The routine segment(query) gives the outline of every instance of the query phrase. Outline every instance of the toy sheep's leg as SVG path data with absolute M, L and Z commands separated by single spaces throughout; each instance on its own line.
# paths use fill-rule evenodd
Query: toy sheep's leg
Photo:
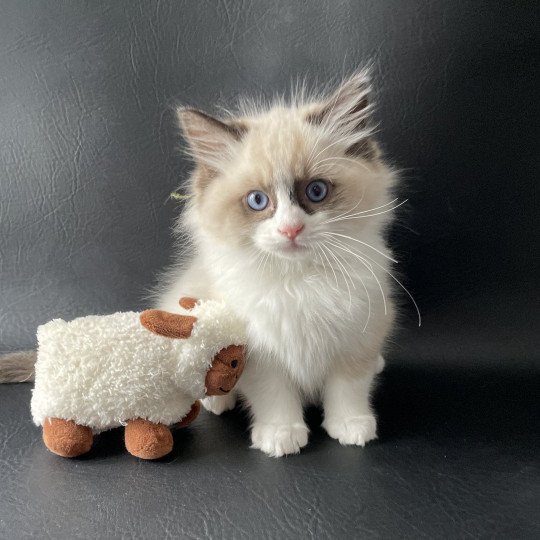
M 177 427 L 181 428 L 189 426 L 197 417 L 199 415 L 201 408 L 201 402 L 198 400 L 193 403 L 193 404 L 190 410 L 177 426 Z
M 125 446 L 129 453 L 142 459 L 158 459 L 170 453 L 173 447 L 173 438 L 170 429 L 163 424 L 154 423 L 143 419 L 135 419 L 128 421 L 125 430 Z
M 88 427 L 79 425 L 72 421 L 55 418 L 46 418 L 43 427 L 43 440 L 47 448 L 52 452 L 63 457 L 76 457 L 86 453 L 91 449 L 93 441 L 93 435 L 92 430 Z

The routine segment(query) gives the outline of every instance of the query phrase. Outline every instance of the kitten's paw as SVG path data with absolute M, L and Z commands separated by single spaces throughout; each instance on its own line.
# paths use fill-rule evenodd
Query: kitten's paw
M 337 439 L 342 445 L 354 445 L 363 446 L 368 442 L 377 438 L 376 430 L 377 426 L 376 419 L 373 415 L 363 415 L 338 419 L 325 419 L 322 425 L 327 432 L 331 437 Z
M 252 447 L 261 450 L 270 456 L 274 457 L 278 457 L 289 454 L 299 453 L 301 448 L 307 444 L 308 440 L 308 429 L 306 425 L 302 423 L 288 424 L 270 424 L 254 423 L 251 435 L 252 443 Z
M 225 395 L 219 396 L 215 396 L 207 397 L 202 400 L 202 403 L 205 409 L 217 415 L 219 415 L 226 411 L 231 410 L 235 407 L 236 403 L 236 396 L 234 392 Z

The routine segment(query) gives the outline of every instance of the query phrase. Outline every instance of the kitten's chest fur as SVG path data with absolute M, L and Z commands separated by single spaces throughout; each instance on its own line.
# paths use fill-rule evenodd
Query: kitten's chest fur
M 352 274 L 352 282 L 347 285 L 343 279 L 334 280 L 330 285 L 327 277 L 312 271 L 298 271 L 283 272 L 267 269 L 263 272 L 256 268 L 219 264 L 220 269 L 229 268 L 214 274 L 216 287 L 223 292 L 229 303 L 248 321 L 250 347 L 253 351 L 252 361 L 269 363 L 285 369 L 291 379 L 308 395 L 312 395 L 320 389 L 329 371 L 340 365 L 362 362 L 362 358 L 370 361 L 375 347 L 370 326 L 364 330 L 369 304 L 361 279 L 362 278 L 371 297 L 375 298 L 376 293 L 368 276 Z M 372 328 L 380 314 L 371 301 L 371 323 Z

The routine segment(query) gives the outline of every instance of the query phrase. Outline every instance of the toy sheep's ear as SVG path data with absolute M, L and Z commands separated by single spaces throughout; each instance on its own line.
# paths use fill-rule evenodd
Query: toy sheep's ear
M 140 321 L 145 328 L 154 333 L 165 337 L 186 339 L 190 337 L 194 325 L 197 320 L 196 317 L 188 316 L 166 312 L 161 310 L 153 309 L 141 312 Z
M 179 302 L 180 306 L 187 310 L 189 310 L 193 309 L 196 305 L 198 301 L 197 299 L 190 297 L 182 297 Z

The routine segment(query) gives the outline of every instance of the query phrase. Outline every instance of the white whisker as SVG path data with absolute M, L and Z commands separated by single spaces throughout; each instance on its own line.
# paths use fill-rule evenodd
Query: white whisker
M 344 272 L 344 268 L 330 248 L 323 243 L 321 246 L 328 251 L 331 257 L 335 260 L 338 265 L 338 268 L 341 272 L 346 286 L 348 291 L 349 297 L 349 313 L 352 307 L 352 294 L 346 277 Z M 350 279 L 350 273 L 349 275 L 345 268 L 345 270 Z M 351 280 L 352 282 L 352 277 Z
M 367 170 L 369 170 L 369 168 L 363 163 L 361 161 L 350 158 L 339 156 L 333 156 L 331 157 L 325 158 L 321 160 L 320 160 L 313 165 L 313 169 L 317 167 L 321 164 L 327 161 L 339 160 L 351 162 L 362 167 Z
M 355 238 L 345 235 L 339 233 L 331 232 L 327 232 L 325 233 L 321 233 L 325 236 L 329 235 L 342 237 L 357 242 L 370 248 L 389 260 L 395 263 L 399 262 L 393 258 L 367 243 Z
M 319 249 L 317 245 L 315 245 L 315 252 L 318 257 L 320 261 L 325 274 L 326 279 L 328 282 L 328 275 L 324 261 L 321 256 L 319 252 Z
M 327 248 L 329 253 L 331 254 L 338 265 L 338 268 L 341 272 L 344 278 L 344 281 L 347 283 L 346 275 L 352 286 L 356 290 L 356 286 L 349 272 L 345 267 L 343 263 L 335 252 L 330 248 L 326 242 L 322 244 Z
M 335 216 L 326 221 L 325 221 L 320 224 L 326 224 L 338 220 L 342 218 L 347 218 L 360 215 L 366 214 L 380 209 L 388 206 L 395 203 L 398 199 L 396 198 L 388 202 L 383 205 L 351 214 L 352 210 L 357 207 L 359 203 L 352 209 L 348 211 L 337 216 Z M 406 198 L 400 205 L 407 201 Z
M 365 333 L 368 324 L 371 316 L 371 299 L 366 285 L 363 279 L 359 276 L 357 276 L 365 292 L 367 298 L 368 308 L 368 315 L 362 331 L 362 333 Z M 354 270 L 354 268 L 350 261 L 345 257 L 336 252 L 335 251 L 335 255 L 348 265 L 351 270 Z M 335 247 L 340 247 L 336 245 Z M 351 253 L 354 255 L 354 253 L 350 252 Z
M 349 246 L 342 241 L 338 239 L 333 239 L 331 240 L 326 240 L 326 241 L 331 243 L 335 243 L 336 247 L 340 247 L 342 250 L 346 251 L 357 258 L 358 254 L 352 250 Z M 369 262 L 365 261 L 371 271 L 373 270 L 373 268 Z
M 360 205 L 363 199 L 363 194 L 361 199 L 357 202 L 355 206 L 354 206 L 349 210 L 348 210 L 337 216 L 335 216 L 326 221 L 324 221 L 320 224 L 322 225 L 328 223 L 334 219 L 344 216 L 345 216 L 350 212 L 351 212 Z
M 368 305 L 368 315 L 362 332 L 365 333 L 366 330 L 371 317 L 371 301 L 369 293 L 364 281 L 360 276 L 359 279 L 363 287 L 366 294 Z
M 368 259 L 378 266 L 385 272 L 404 290 L 411 300 L 416 310 L 418 316 L 419 328 L 421 325 L 421 316 L 419 308 L 413 296 L 408 290 L 391 272 L 386 269 L 376 261 L 367 255 L 363 255 L 368 258 Z
M 318 245 L 321 247 L 321 253 L 323 254 L 327 261 L 331 270 L 333 272 L 336 284 L 336 288 L 340 287 L 339 286 L 337 276 L 333 267 L 325 252 L 322 248 L 323 248 L 323 245 L 321 244 Z
M 342 261 L 344 261 L 343 257 L 336 253 L 332 250 L 328 248 L 332 254 L 338 258 L 340 260 L 336 261 L 343 269 L 348 277 L 353 288 L 353 289 L 357 289 L 353 279 L 352 278 L 349 271 L 346 269 Z
M 359 255 L 353 253 L 353 254 L 370 272 L 376 281 L 380 290 L 383 302 L 385 316 L 387 313 L 387 303 L 386 299 L 382 285 L 379 280 L 369 262 Z M 336 248 L 337 247 L 344 250 L 345 249 L 336 244 Z
M 357 219 L 373 217 L 379 215 L 392 211 L 398 208 L 408 200 L 405 200 L 391 208 L 385 210 L 380 212 L 372 213 L 367 213 L 364 215 L 359 215 L 365 212 L 361 212 L 354 214 L 345 216 L 339 219 L 333 219 L 324 223 L 336 222 L 348 220 L 353 219 Z
M 419 328 L 421 325 L 421 314 L 418 305 L 413 296 L 408 289 L 404 286 L 402 282 L 397 278 L 387 269 L 371 257 L 363 252 L 360 252 L 362 255 L 352 253 L 351 251 L 348 251 L 354 255 L 365 264 L 370 261 L 380 268 L 395 281 L 410 298 L 414 306 L 418 316 L 418 322 Z M 372 269 L 371 271 L 374 277 L 378 280 Z M 341 247 L 339 247 L 344 250 L 346 248 Z
M 263 252 L 263 257 L 262 257 L 258 267 L 257 270 L 260 274 L 264 274 L 264 273 L 269 256 L 270 258 L 270 253 L 268 252 L 264 253 Z

